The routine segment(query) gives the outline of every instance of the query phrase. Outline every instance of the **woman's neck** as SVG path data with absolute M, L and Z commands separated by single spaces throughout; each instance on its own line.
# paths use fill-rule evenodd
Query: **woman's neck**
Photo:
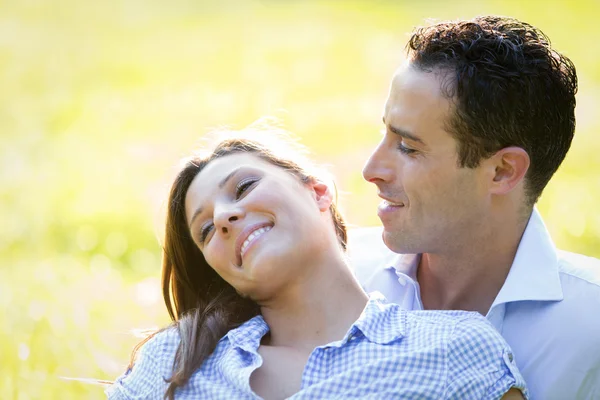
M 267 344 L 273 346 L 282 346 L 291 347 L 301 350 L 311 351 L 318 346 L 342 339 L 352 325 L 359 317 L 367 303 L 368 297 L 354 277 L 344 260 L 338 259 L 319 268 L 310 268 L 314 272 L 304 279 L 300 279 L 281 293 L 276 298 L 261 305 L 261 312 L 270 329 L 270 333 Z

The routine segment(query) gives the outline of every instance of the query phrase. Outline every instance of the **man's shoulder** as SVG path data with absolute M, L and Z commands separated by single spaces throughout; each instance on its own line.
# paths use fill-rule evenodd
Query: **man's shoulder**
M 551 312 L 542 315 L 552 316 L 559 319 L 563 331 L 568 332 L 577 332 L 581 341 L 585 342 L 584 338 L 586 337 L 596 344 L 596 348 L 600 349 L 600 319 L 596 317 L 600 308 L 600 260 L 595 258 L 565 251 L 557 250 L 557 258 L 558 272 L 562 294 L 562 300 L 549 304 Z
M 600 260 L 579 254 L 558 250 L 557 252 L 559 277 L 563 295 L 563 299 L 557 309 L 561 309 L 564 313 L 571 314 L 578 317 L 573 322 L 576 327 L 583 322 L 587 329 L 592 331 L 596 334 L 600 334 L 600 319 L 593 317 L 597 315 L 600 305 Z
M 600 295 L 600 259 L 562 250 L 557 250 L 558 265 L 558 269 L 563 285 L 568 282 L 569 284 L 589 287 L 590 290 Z

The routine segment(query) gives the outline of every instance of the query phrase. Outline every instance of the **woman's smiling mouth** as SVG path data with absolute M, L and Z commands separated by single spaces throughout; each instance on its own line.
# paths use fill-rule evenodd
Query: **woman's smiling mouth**
M 257 224 L 243 231 L 238 240 L 238 245 L 236 246 L 239 250 L 237 253 L 237 265 L 240 266 L 242 265 L 242 259 L 245 254 L 254 242 L 265 233 L 271 230 L 272 226 L 271 224 Z M 245 237 L 245 239 L 240 243 L 240 239 Z

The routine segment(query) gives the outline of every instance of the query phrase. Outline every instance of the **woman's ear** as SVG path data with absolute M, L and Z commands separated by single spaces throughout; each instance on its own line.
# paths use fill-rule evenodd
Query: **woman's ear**
M 316 178 L 310 178 L 308 184 L 310 188 L 314 193 L 315 199 L 319 208 L 322 212 L 327 211 L 331 205 L 333 201 L 333 195 L 328 184 Z

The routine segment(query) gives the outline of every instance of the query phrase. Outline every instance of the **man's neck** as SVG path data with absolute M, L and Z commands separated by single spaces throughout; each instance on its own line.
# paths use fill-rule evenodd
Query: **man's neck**
M 331 264 L 321 270 L 321 276 L 313 276 L 301 283 L 287 290 L 285 294 L 262 306 L 261 311 L 270 329 L 270 334 L 267 344 L 273 346 L 286 346 L 310 352 L 318 346 L 342 339 L 350 327 L 358 318 L 366 305 L 368 297 L 345 264 L 340 264 L 335 267 Z
M 420 286 L 422 303 L 425 309 L 455 309 L 473 311 L 486 315 L 505 282 L 512 265 L 519 244 L 527 222 L 508 224 L 504 221 L 489 229 L 485 232 L 478 232 L 477 237 L 445 254 L 423 253 L 417 271 L 417 278 Z

